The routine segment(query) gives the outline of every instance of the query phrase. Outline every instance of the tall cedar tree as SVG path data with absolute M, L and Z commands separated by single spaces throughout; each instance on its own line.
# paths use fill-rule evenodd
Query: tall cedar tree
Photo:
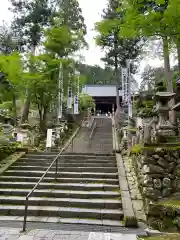
M 141 38 L 135 38 L 131 39 L 126 38 L 126 39 L 119 37 L 119 26 L 117 23 L 123 21 L 123 17 L 124 13 L 120 10 L 120 5 L 119 0 L 109 0 L 107 8 L 103 10 L 103 21 L 97 24 L 97 29 L 100 33 L 100 36 L 98 38 L 98 45 L 100 45 L 105 51 L 105 57 L 101 59 L 109 66 L 110 66 L 114 67 L 117 86 L 117 97 L 116 102 L 117 108 L 120 112 L 119 95 L 118 89 L 120 84 L 118 74 L 119 76 L 119 69 L 121 66 L 125 67 L 126 65 L 126 60 L 131 59 L 136 59 L 139 54 L 140 54 L 142 47 L 143 42 Z
M 82 9 L 80 8 L 79 3 L 77 0 L 61 0 L 59 4 L 59 15 L 61 18 L 61 24 L 68 27 L 72 34 L 78 35 L 79 39 L 79 45 L 77 45 L 75 44 L 73 51 L 80 50 L 82 46 L 83 47 L 88 45 L 87 44 L 84 37 L 85 37 L 86 33 L 86 27 L 82 13 Z
M 49 20 L 53 13 L 53 9 L 49 4 L 49 0 L 8 0 L 10 1 L 12 5 L 12 9 L 11 9 L 15 15 L 15 18 L 13 22 L 12 27 L 20 41 L 22 46 L 23 46 L 22 51 L 27 51 L 31 53 L 33 55 L 35 55 L 35 51 L 41 40 L 42 34 L 42 28 L 48 25 Z M 29 89 L 26 89 L 26 99 L 24 105 L 21 121 L 24 122 L 28 120 L 28 117 L 30 105 L 31 94 Z M 33 71 L 33 65 L 30 70 L 31 71 Z

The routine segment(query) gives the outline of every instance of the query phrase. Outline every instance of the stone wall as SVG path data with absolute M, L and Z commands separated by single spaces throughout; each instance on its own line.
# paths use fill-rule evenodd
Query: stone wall
M 160 231 L 172 232 L 176 232 L 180 230 L 180 206 L 176 206 L 176 202 L 174 201 L 169 201 L 159 204 L 151 204 L 149 205 L 148 220 L 148 224 L 152 227 Z
M 133 162 L 139 182 L 139 186 L 144 199 L 154 200 L 155 201 L 162 198 L 170 196 L 172 193 L 180 190 L 180 150 L 163 150 L 158 148 L 153 150 L 145 150 L 140 154 L 132 154 Z

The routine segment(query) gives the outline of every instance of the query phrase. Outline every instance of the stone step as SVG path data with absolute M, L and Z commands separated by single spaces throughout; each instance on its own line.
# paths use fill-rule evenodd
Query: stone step
M 92 172 L 97 173 L 95 172 L 101 173 L 99 172 L 108 173 L 115 173 L 117 172 L 117 168 L 115 167 L 76 167 L 64 167 L 64 166 L 60 168 L 60 165 L 58 169 L 60 174 L 62 172 L 60 171 L 69 172 Z M 8 169 L 18 171 L 20 170 L 29 171 L 46 171 L 47 167 L 48 166 L 12 166 Z M 55 163 L 53 167 L 52 165 L 51 171 L 56 171 Z
M 57 152 L 56 154 L 48 155 L 44 154 L 40 155 L 32 154 L 26 154 L 25 157 L 28 158 L 39 158 L 48 159 L 52 159 L 56 157 L 57 156 Z
M 71 164 L 72 163 L 80 163 L 78 164 L 83 163 L 81 164 L 92 163 L 90 164 L 94 163 L 97 164 L 95 163 L 104 164 L 113 163 L 113 164 L 115 163 L 116 165 L 116 161 L 115 157 L 114 159 L 105 159 L 107 160 L 99 159 L 76 159 L 78 160 L 74 159 L 61 159 L 60 157 L 59 162 L 59 163 L 63 162 Z M 52 159 L 40 159 L 36 158 L 32 159 L 26 158 L 22 158 L 17 161 L 18 162 L 24 161 L 27 162 L 34 162 L 49 163 L 49 164 L 54 160 Z
M 119 209 L 100 209 L 80 208 L 67 207 L 47 206 L 30 206 L 32 205 L 28 206 L 28 216 L 45 216 L 49 217 L 78 218 L 85 218 L 100 219 L 100 220 L 104 219 L 109 220 L 107 219 L 113 220 L 117 220 L 121 221 L 123 218 L 123 211 Z M 26 207 L 19 205 L 0 205 L 0 215 L 23 216 L 24 216 L 24 208 Z
M 45 156 L 50 155 L 48 156 L 52 155 L 56 155 L 58 153 L 55 151 L 47 152 L 49 151 L 41 152 L 37 152 L 29 151 L 28 154 L 33 155 L 47 155 Z
M 30 197 L 29 200 L 29 205 L 34 206 L 48 206 L 71 207 L 86 208 L 111 209 L 121 209 L 122 207 L 122 203 L 120 199 L 87 199 L 67 198 L 58 198 L 38 197 Z M 3 195 L 5 196 L 0 196 L 0 204 L 2 205 L 6 204 L 11 205 L 23 205 L 24 207 L 25 201 L 25 197 L 19 196 L 7 196 Z
M 89 152 L 85 153 L 81 154 L 83 153 L 73 152 L 63 152 L 61 156 L 69 156 L 74 157 L 79 156 L 84 158 L 89 157 L 95 156 L 96 157 L 113 157 L 116 155 L 113 153 L 109 154 L 103 153 L 99 154 L 92 152 L 91 153 Z
M 116 167 L 116 163 L 115 161 L 109 162 L 104 163 L 103 161 L 102 163 L 96 162 L 92 163 L 88 162 L 71 162 L 71 163 L 64 161 L 58 161 L 58 166 L 61 167 L 87 167 L 85 166 L 90 167 Z M 51 163 L 52 162 L 47 162 L 40 160 L 42 161 L 30 161 L 32 160 L 27 161 L 21 160 L 22 161 L 18 160 L 15 164 L 12 165 L 13 167 L 18 166 L 40 166 L 42 165 L 48 167 Z
M 41 182 L 38 187 L 38 189 L 55 189 L 59 190 L 63 189 L 67 190 L 72 189 L 70 190 L 85 191 L 114 191 L 118 190 L 119 185 L 103 184 L 99 184 L 95 183 L 93 184 L 85 183 L 87 184 L 81 183 L 55 183 L 57 182 L 45 183 Z M 38 182 L 21 182 L 21 184 L 18 183 L 20 182 L 16 182 L 12 181 L 14 182 L 0 182 L 1 189 L 2 188 L 19 188 L 17 189 L 33 188 L 36 184 Z
M 69 177 L 74 178 L 72 177 L 85 178 L 89 177 L 94 178 L 104 178 L 108 179 L 109 178 L 113 179 L 117 179 L 118 175 L 117 173 L 109 173 L 99 172 L 101 173 L 95 172 L 58 172 L 57 178 L 58 177 Z M 28 172 L 21 170 L 7 170 L 4 174 L 4 175 L 19 176 L 37 176 L 41 177 L 44 173 L 44 171 L 26 171 Z M 51 171 L 50 171 L 45 175 L 48 177 L 55 177 L 55 172 Z
M 78 160 L 80 159 L 85 160 L 89 159 L 108 160 L 113 159 L 114 161 L 115 157 L 116 156 L 110 155 L 104 155 L 100 154 L 102 155 L 97 154 L 89 155 L 89 152 L 88 155 L 60 155 L 60 158 L 63 159 L 73 159 Z M 56 157 L 57 155 L 58 154 L 52 155 L 40 155 L 30 154 L 26 154 L 26 155 L 22 157 L 24 158 L 33 159 L 33 158 L 40 159 L 52 159 Z
M 85 199 L 83 198 L 90 199 L 114 199 L 120 198 L 120 192 L 118 191 L 84 191 L 66 190 L 62 190 L 44 189 L 38 189 L 33 193 L 33 197 L 47 197 L 66 198 L 74 198 Z M 25 196 L 32 190 L 32 188 L 26 189 L 0 188 L 0 195 Z
M 56 182 L 73 183 L 99 183 L 110 184 L 114 184 L 118 185 L 119 183 L 118 179 L 112 179 L 94 178 L 58 178 L 57 177 Z M 39 181 L 39 177 L 35 177 L 17 176 L 0 176 L 0 180 L 3 181 L 7 181 L 24 182 L 29 182 L 33 181 L 37 182 Z M 45 177 L 43 180 L 43 182 L 54 182 L 55 180 L 55 178 L 49 177 Z
M 122 227 L 125 225 L 121 222 L 123 221 L 109 220 L 103 220 L 105 219 L 99 220 L 95 219 L 79 218 L 71 218 L 53 217 L 44 217 L 28 216 L 27 218 L 27 222 L 36 222 L 49 223 L 68 224 L 81 224 L 92 225 L 111 226 L 115 226 Z M 24 217 L 20 216 L 0 216 L 0 222 L 2 222 L 4 223 L 12 221 L 12 224 L 14 224 L 14 222 L 22 222 L 24 219 Z

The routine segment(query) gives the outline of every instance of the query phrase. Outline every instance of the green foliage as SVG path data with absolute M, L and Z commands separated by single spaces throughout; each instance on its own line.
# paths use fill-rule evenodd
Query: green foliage
M 13 30 L 16 34 L 17 35 L 19 44 L 24 47 L 20 49 L 25 52 L 26 48 L 27 47 L 37 47 L 41 40 L 42 34 L 42 28 L 48 25 L 53 14 L 55 9 L 51 5 L 49 0 L 10 0 L 12 6 L 11 9 L 14 14 L 15 12 L 15 17 L 12 26 Z
M 88 84 L 114 84 L 116 83 L 114 78 L 113 76 L 114 74 L 112 69 L 108 68 L 106 68 L 104 69 L 99 66 L 92 66 L 80 63 L 77 63 L 76 66 L 77 70 L 83 75 L 85 76 L 85 83 Z
M 133 38 L 127 37 L 128 38 L 123 38 L 119 35 L 118 37 L 118 34 L 120 29 L 120 25 L 124 22 L 124 13 L 118 0 L 112 1 L 114 0 L 109 0 L 108 5 L 106 9 L 104 9 L 103 20 L 100 22 L 96 24 L 96 30 L 97 30 L 99 34 L 97 37 L 97 43 L 104 51 L 105 49 L 105 57 L 101 59 L 110 66 L 126 66 L 126 60 L 129 59 L 133 60 L 137 58 L 141 51 L 143 42 L 144 42 L 141 38 L 137 37 L 135 39 L 134 35 Z
M 90 96 L 86 94 L 80 94 L 79 97 L 79 101 L 80 109 L 81 111 L 86 110 L 89 108 L 94 108 L 95 106 L 95 104 L 91 96 Z
M 5 145 L 1 144 L 1 141 L 0 144 L 0 161 L 1 161 L 5 158 L 9 156 L 11 154 L 15 152 L 16 152 L 16 151 L 18 147 L 18 143 L 9 143 Z
M 142 152 L 142 148 L 140 144 L 136 144 L 130 149 L 130 153 L 133 154 L 138 154 Z
M 19 54 L 15 52 L 10 55 L 0 55 L 0 72 L 4 73 L 6 77 L 6 78 L 11 85 L 13 85 L 14 88 L 19 87 L 19 88 L 22 87 L 23 89 L 21 78 L 22 80 L 22 60 Z

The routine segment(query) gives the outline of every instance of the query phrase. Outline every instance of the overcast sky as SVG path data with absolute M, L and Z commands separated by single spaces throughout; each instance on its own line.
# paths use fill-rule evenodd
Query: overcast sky
M 100 60 L 100 59 L 103 55 L 103 53 L 100 49 L 100 48 L 96 46 L 94 39 L 95 35 L 96 37 L 96 33 L 94 30 L 94 23 L 100 20 L 101 20 L 101 14 L 104 7 L 105 9 L 107 2 L 107 0 L 79 0 L 80 6 L 82 8 L 83 14 L 87 28 L 88 33 L 87 34 L 86 39 L 89 45 L 89 49 L 82 52 L 85 58 L 85 62 L 90 65 L 94 65 L 96 64 L 102 66 L 103 66 L 103 64 Z M 12 13 L 7 9 L 10 5 L 8 0 L 0 0 L 4 2 L 2 3 L 0 9 L 0 22 L 4 21 L 3 20 L 7 21 L 11 21 L 12 17 Z M 152 59 L 146 58 L 141 62 L 140 67 L 140 72 L 142 72 L 144 68 L 144 66 L 148 63 L 153 66 L 158 66 L 162 64 L 158 59 Z

